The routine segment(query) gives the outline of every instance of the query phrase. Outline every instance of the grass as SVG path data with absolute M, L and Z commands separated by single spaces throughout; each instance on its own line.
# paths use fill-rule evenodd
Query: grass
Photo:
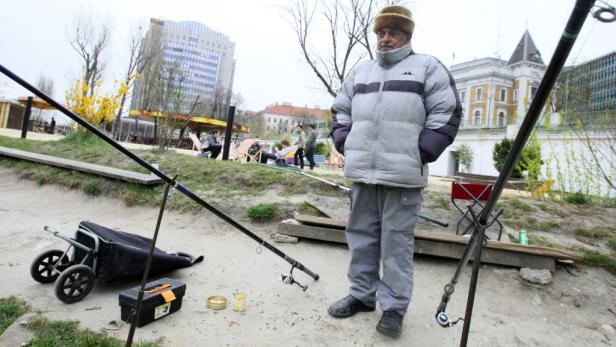
M 306 202 L 302 202 L 304 203 L 299 204 L 297 208 L 300 213 L 306 215 L 314 216 L 319 217 L 324 217 L 324 215 L 318 210 Z
M 28 304 L 24 301 L 18 298 L 12 296 L 7 298 L 0 298 L 0 335 L 18 318 L 22 315 L 30 311 Z
M 606 239 L 612 237 L 616 237 L 616 228 L 608 227 L 600 227 L 590 228 L 578 227 L 573 230 L 575 235 L 588 238 L 597 239 Z
M 160 153 L 156 150 L 133 150 L 133 152 L 147 162 L 157 161 L 161 170 L 169 176 L 178 175 L 177 181 L 204 200 L 229 201 L 239 196 L 256 196 L 265 194 L 269 189 L 277 189 L 283 197 L 311 192 L 322 195 L 334 196 L 344 194 L 340 190 L 304 176 L 256 165 L 225 161 L 206 160 L 169 151 Z M 103 195 L 123 200 L 127 206 L 142 205 L 159 206 L 162 196 L 163 186 L 147 187 L 88 174 L 15 159 L 1 158 L 0 164 L 14 169 L 19 172 L 20 177 L 35 180 L 39 185 L 54 184 L 74 189 L 80 189 L 93 196 Z M 103 141 L 93 137 L 84 138 L 78 135 L 71 135 L 59 141 L 50 141 L 44 142 L 11 138 L 0 136 L 0 146 L 10 147 L 39 153 L 145 173 L 148 171 Z M 174 194 L 168 201 L 169 208 L 185 212 L 198 212 L 203 208 L 182 194 Z M 340 184 L 349 185 L 348 181 L 339 177 L 324 176 L 324 178 Z
M 580 249 L 584 254 L 584 262 L 589 265 L 594 266 L 598 266 L 603 267 L 607 270 L 613 274 L 616 274 L 616 258 L 614 255 L 610 256 L 604 254 L 596 251 L 585 249 Z
M 35 332 L 36 338 L 25 346 L 32 347 L 61 347 L 68 346 L 91 347 L 117 347 L 124 346 L 124 342 L 109 336 L 105 332 L 98 333 L 87 330 L 82 330 L 78 329 L 79 321 L 50 321 L 43 318 L 32 320 L 29 327 Z M 150 342 L 138 342 L 133 345 L 143 347 L 156 347 L 160 345 Z
M 436 205 L 441 208 L 446 210 L 449 208 L 450 200 L 449 200 L 446 198 L 441 196 L 437 196 L 435 200 Z
M 272 220 L 277 214 L 279 209 L 279 204 L 258 204 L 250 207 L 246 209 L 246 213 L 249 218 L 254 221 L 259 222 L 268 222 Z
M 124 342 L 108 336 L 104 333 L 97 333 L 87 330 L 78 330 L 78 321 L 50 321 L 44 318 L 36 318 L 30 322 L 28 328 L 34 331 L 35 335 L 34 340 L 24 346 L 37 347 L 62 347 L 67 346 L 90 347 L 116 347 L 124 346 Z M 7 298 L 0 298 L 0 335 L 16 320 L 24 314 L 30 311 L 30 306 L 24 301 L 18 298 L 12 296 Z M 151 342 L 139 342 L 134 345 L 141 347 L 159 347 L 159 345 Z
M 534 208 L 529 204 L 517 198 L 512 198 L 507 201 L 509 207 L 514 209 L 521 210 L 525 212 L 530 212 L 534 210 Z

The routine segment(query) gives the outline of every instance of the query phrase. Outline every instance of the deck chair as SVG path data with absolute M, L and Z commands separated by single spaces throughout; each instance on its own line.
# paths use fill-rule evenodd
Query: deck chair
M 255 163 L 259 163 L 260 158 L 262 150 L 261 148 L 254 153 L 249 153 L 249 149 L 253 146 L 252 145 L 260 141 L 259 139 L 246 139 L 241 141 L 235 152 L 235 159 L 239 161 L 254 161 Z
M 464 183 L 453 181 L 452 183 L 451 196 L 451 201 L 456 208 L 460 211 L 461 216 L 457 223 L 456 234 L 460 234 L 460 226 L 465 219 L 469 224 L 461 235 L 463 235 L 469 232 L 473 226 L 473 221 L 468 208 L 462 208 L 463 204 L 462 203 L 470 204 L 471 207 L 478 215 L 480 210 L 484 208 L 484 204 L 489 198 L 492 192 L 493 187 L 492 184 Z M 497 218 L 495 221 L 499 227 L 499 232 L 498 239 L 500 242 L 503 230 L 503 225 Z
M 199 138 L 193 133 L 189 133 L 189 137 L 190 137 L 193 143 L 193 145 L 192 150 L 196 150 L 200 152 L 201 150 L 201 142 Z

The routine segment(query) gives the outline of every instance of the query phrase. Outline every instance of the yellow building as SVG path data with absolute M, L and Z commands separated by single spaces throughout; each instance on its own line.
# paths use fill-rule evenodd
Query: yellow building
M 494 58 L 484 58 L 458 64 L 452 66 L 451 71 L 456 83 L 463 109 L 463 117 L 461 123 L 461 128 L 504 128 L 508 126 L 519 127 L 528 107 L 534 96 L 545 71 L 546 67 L 528 31 L 525 32 L 508 61 Z

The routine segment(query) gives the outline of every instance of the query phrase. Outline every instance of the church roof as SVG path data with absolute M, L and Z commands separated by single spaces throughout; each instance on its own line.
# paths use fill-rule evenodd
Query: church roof
M 540 64 L 545 65 L 542 59 L 539 51 L 535 45 L 527 29 L 523 35 L 516 47 L 508 62 L 508 65 L 512 65 L 517 63 L 526 61 Z

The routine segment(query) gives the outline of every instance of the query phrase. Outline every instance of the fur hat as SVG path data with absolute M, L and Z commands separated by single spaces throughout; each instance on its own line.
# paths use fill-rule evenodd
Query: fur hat
M 384 28 L 389 28 L 401 30 L 411 36 L 414 30 L 415 24 L 413 20 L 411 11 L 405 7 L 401 6 L 385 6 L 375 18 L 374 21 L 373 30 L 375 33 Z

